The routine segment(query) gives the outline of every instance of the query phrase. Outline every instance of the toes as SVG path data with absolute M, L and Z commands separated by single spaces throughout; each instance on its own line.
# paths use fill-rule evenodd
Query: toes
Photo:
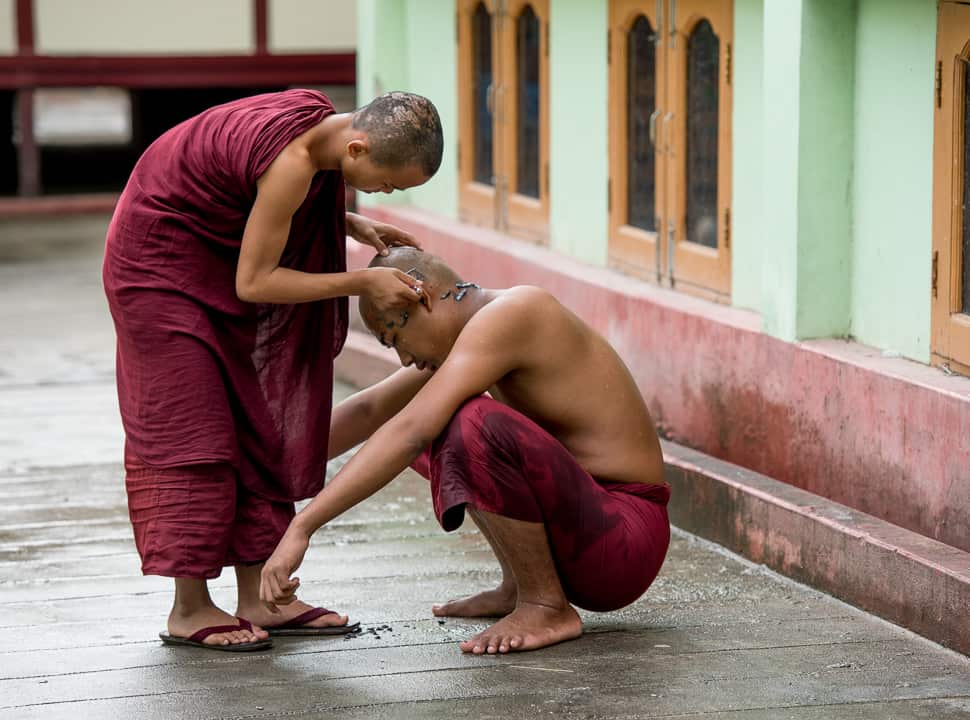
M 480 636 L 476 636 L 459 644 L 459 646 L 463 652 L 479 655 L 483 654 L 488 643 Z
M 346 625 L 350 617 L 332 612 L 315 619 L 308 624 L 309 627 L 336 627 Z
M 523 643 L 523 639 L 517 636 L 513 637 L 509 640 L 509 647 L 512 649 L 517 649 L 521 647 Z

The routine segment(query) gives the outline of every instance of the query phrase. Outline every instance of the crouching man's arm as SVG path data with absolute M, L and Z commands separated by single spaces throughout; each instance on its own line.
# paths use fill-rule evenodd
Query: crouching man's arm
M 298 578 L 290 579 L 291 574 L 301 565 L 311 536 L 317 529 L 381 489 L 406 468 L 442 431 L 463 402 L 482 393 L 515 367 L 518 342 L 514 329 L 502 324 L 501 317 L 486 308 L 470 321 L 446 360 L 402 410 L 376 430 L 357 453 L 324 488 L 294 519 L 262 571 L 260 598 L 271 606 L 291 602 L 299 583 Z M 331 450 L 352 439 L 348 437 L 331 442 Z M 402 395 L 394 395 L 400 403 Z
M 431 377 L 431 373 L 409 367 L 400 369 L 385 379 L 349 397 L 334 408 L 331 415 L 328 455 L 328 459 L 333 459 L 368 439 L 385 423 L 404 408 Z

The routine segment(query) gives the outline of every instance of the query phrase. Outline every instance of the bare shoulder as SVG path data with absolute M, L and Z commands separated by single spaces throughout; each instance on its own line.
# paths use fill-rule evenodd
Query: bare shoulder
M 545 326 L 548 322 L 551 314 L 559 313 L 563 309 L 554 296 L 539 287 L 523 285 L 497 291 L 497 296 L 477 313 L 465 328 L 471 334 L 484 334 L 509 340 L 520 340 L 525 336 L 531 336 L 537 328 Z
M 560 313 L 564 309 L 555 296 L 542 288 L 530 285 L 522 285 L 499 291 L 500 295 L 491 305 L 495 306 L 495 311 L 510 315 L 515 314 L 522 321 L 529 323 L 545 320 L 548 313 Z

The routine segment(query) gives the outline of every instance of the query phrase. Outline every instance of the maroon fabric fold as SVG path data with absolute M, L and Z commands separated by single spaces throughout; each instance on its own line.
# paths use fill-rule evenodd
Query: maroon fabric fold
M 347 331 L 347 298 L 286 306 L 245 303 L 235 295 L 235 273 L 244 227 L 256 196 L 256 182 L 286 145 L 335 111 L 325 95 L 306 89 L 250 97 L 211 109 L 171 129 L 153 143 L 138 162 L 119 201 L 108 232 L 103 270 L 104 285 L 118 336 L 117 375 L 120 407 L 129 453 L 147 466 L 162 468 L 222 461 L 237 467 L 241 484 L 256 494 L 276 501 L 292 501 L 316 495 L 324 483 L 331 406 L 333 357 L 341 350 Z M 311 273 L 345 272 L 345 214 L 343 177 L 338 171 L 319 172 L 294 217 L 280 265 Z

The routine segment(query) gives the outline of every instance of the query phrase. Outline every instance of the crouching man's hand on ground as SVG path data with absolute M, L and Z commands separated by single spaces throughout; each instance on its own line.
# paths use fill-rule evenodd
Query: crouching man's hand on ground
M 297 529 L 291 524 L 271 556 L 265 563 L 261 572 L 260 589 L 260 599 L 274 612 L 278 612 L 277 605 L 289 605 L 295 598 L 296 591 L 300 583 L 299 578 L 289 578 L 302 563 L 309 544 L 309 535 Z

